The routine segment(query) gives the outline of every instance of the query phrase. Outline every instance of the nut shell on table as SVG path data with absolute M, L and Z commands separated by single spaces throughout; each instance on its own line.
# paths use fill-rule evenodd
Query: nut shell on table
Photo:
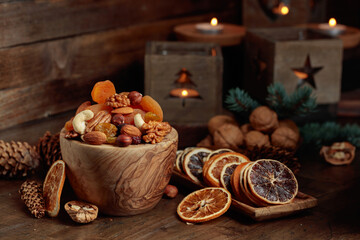
M 271 138 L 271 143 L 272 145 L 293 150 L 296 149 L 299 139 L 300 136 L 293 130 L 287 127 L 279 127 L 272 133 Z
M 237 124 L 236 119 L 232 117 L 227 115 L 217 115 L 213 117 L 208 121 L 208 129 L 211 135 L 213 135 L 217 129 L 223 125 L 223 124 L 228 123 L 233 124 Z
M 255 146 L 260 147 L 258 148 L 265 146 L 270 146 L 269 136 L 264 134 L 261 132 L 254 130 L 249 132 L 245 135 L 245 143 L 248 150 L 253 150 Z
M 98 212 L 98 207 L 95 205 L 88 203 L 80 201 L 71 201 L 66 203 L 64 207 L 66 211 L 73 221 L 80 223 L 88 223 L 93 221 L 97 218 Z
M 266 133 L 270 133 L 276 129 L 279 125 L 278 118 L 276 112 L 270 109 L 269 107 L 265 106 L 260 106 L 253 110 L 254 111 L 250 114 L 249 119 L 251 126 L 256 130 Z
M 214 133 L 214 145 L 220 148 L 238 148 L 238 146 L 242 145 L 244 140 L 244 138 L 243 134 L 238 125 L 231 124 L 229 123 L 225 123 L 217 129 Z
M 333 165 L 347 165 L 351 163 L 354 159 L 355 155 L 356 147 L 351 144 L 352 143 L 346 142 L 336 142 L 329 146 L 323 146 L 320 151 L 320 155 L 324 157 L 325 160 L 329 163 Z

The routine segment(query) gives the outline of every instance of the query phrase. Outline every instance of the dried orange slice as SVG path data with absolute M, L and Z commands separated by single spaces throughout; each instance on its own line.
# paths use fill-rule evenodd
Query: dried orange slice
M 209 186 L 220 187 L 220 176 L 222 169 L 223 168 L 225 164 L 230 163 L 238 162 L 239 163 L 245 162 L 249 162 L 249 160 L 245 155 L 235 152 L 225 152 L 227 153 L 222 153 L 212 157 L 210 160 L 210 163 L 206 169 L 206 172 L 203 173 L 205 183 L 209 185 Z
M 179 170 L 177 166 L 178 166 L 179 159 L 180 159 L 184 151 L 185 150 L 177 150 L 176 153 L 176 158 L 174 166 L 176 171 L 180 172 L 181 174 L 181 172 L 180 168 Z
M 175 167 L 176 170 L 181 173 L 184 173 L 183 168 L 183 162 L 184 156 L 187 156 L 185 155 L 196 147 L 188 147 L 186 148 L 185 148 L 179 156 L 179 157 L 176 158 Z
M 247 179 L 249 168 L 254 164 L 253 162 L 243 168 L 240 173 L 240 193 L 243 194 L 245 202 L 249 202 L 250 205 L 259 206 L 267 206 L 268 204 L 262 201 L 252 194 L 249 187 Z
M 198 223 L 208 221 L 218 217 L 225 213 L 229 208 L 231 204 L 231 194 L 223 188 L 211 187 L 209 188 L 204 188 L 196 191 L 188 195 L 182 200 L 178 206 L 177 211 L 178 215 L 183 221 L 191 223 Z
M 203 176 L 205 176 L 205 174 L 208 168 L 211 164 L 214 159 L 215 159 L 214 157 L 219 154 L 229 152 L 234 152 L 233 150 L 224 148 L 220 148 L 222 149 L 218 149 L 210 153 L 206 159 L 205 160 L 203 168 Z
M 45 203 L 46 210 L 47 214 L 51 217 L 55 217 L 58 215 L 60 208 L 60 199 L 65 179 L 65 162 L 61 160 L 56 160 L 52 165 L 47 173 L 45 180 L 43 184 L 43 192 Z
M 261 159 L 256 161 L 255 161 L 253 165 L 249 168 L 247 176 L 246 176 L 249 189 L 254 196 L 261 201 L 270 204 L 285 204 L 290 202 L 294 199 L 297 194 L 298 190 L 298 183 L 293 173 L 287 166 L 280 162 L 275 160 L 267 159 Z
M 186 154 L 183 161 L 183 169 L 185 174 L 189 177 L 195 182 L 197 183 L 201 183 L 202 182 L 203 170 L 204 159 L 212 152 L 212 150 L 205 148 L 195 148 Z
M 253 203 L 246 197 L 244 192 L 241 187 L 240 182 L 240 176 L 243 172 L 243 171 L 248 165 L 252 163 L 253 162 L 246 162 L 242 163 L 238 166 L 236 168 L 231 176 L 231 181 L 230 181 L 232 189 L 232 192 L 235 198 L 240 201 L 244 203 L 252 205 Z
M 232 192 L 231 184 L 230 182 L 231 180 L 231 176 L 234 171 L 238 165 L 242 164 L 238 162 L 233 162 L 235 163 L 229 163 L 225 164 L 221 172 L 220 177 L 220 182 L 221 186 L 230 192 Z

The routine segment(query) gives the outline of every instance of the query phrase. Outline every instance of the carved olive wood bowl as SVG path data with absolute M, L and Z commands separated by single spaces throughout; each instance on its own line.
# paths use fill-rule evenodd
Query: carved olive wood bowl
M 143 213 L 152 209 L 161 200 L 164 190 L 170 179 L 175 160 L 178 141 L 178 136 L 177 131 L 173 128 L 171 132 L 166 136 L 162 142 L 155 144 L 147 144 L 131 145 L 127 147 L 118 147 L 104 144 L 102 145 L 91 145 L 75 140 L 69 140 L 64 138 L 65 131 L 63 129 L 60 136 L 60 141 L 62 156 L 67 166 L 66 171 L 67 177 L 74 191 L 78 198 L 97 205 L 102 213 L 119 216 L 128 216 Z

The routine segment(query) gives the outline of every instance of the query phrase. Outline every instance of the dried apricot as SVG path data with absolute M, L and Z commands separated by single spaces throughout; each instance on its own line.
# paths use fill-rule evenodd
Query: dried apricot
M 160 119 L 161 122 L 163 119 L 163 112 L 161 107 L 156 100 L 155 100 L 151 97 L 147 95 L 143 97 L 140 104 L 144 111 L 145 110 L 147 112 L 151 112 L 157 115 Z
M 89 101 L 85 101 L 87 102 L 84 102 L 80 105 L 79 106 L 77 109 L 76 113 L 75 115 L 81 112 L 82 111 L 86 110 L 88 106 L 89 107 L 91 106 L 91 102 Z
M 95 84 L 92 90 L 91 94 L 93 101 L 97 102 L 98 103 L 105 103 L 106 99 L 111 96 L 115 94 L 116 92 L 114 84 L 111 81 L 107 80 L 105 81 L 100 81 Z
M 66 122 L 64 128 L 68 131 L 72 131 L 74 129 L 72 123 L 74 117 L 71 118 L 71 119 Z
M 144 121 L 147 123 L 152 120 L 153 121 L 160 121 L 160 117 L 156 115 L 157 114 L 151 112 L 147 112 L 144 117 Z
M 95 115 L 99 112 L 103 110 L 108 111 L 109 113 L 113 110 L 112 109 L 111 107 L 106 105 L 103 102 L 102 104 L 98 104 L 92 105 L 86 108 L 86 109 L 91 110 L 94 114 Z
M 110 123 L 98 123 L 100 124 L 96 125 L 95 129 L 93 130 L 98 131 L 105 133 L 106 136 L 108 137 L 112 137 L 116 136 L 117 131 L 117 127 L 114 125 Z

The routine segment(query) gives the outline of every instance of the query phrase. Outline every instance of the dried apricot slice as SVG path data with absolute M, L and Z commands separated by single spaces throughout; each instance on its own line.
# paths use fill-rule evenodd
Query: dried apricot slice
M 90 106 L 85 109 L 87 110 L 91 110 L 94 114 L 95 115 L 99 112 L 104 110 L 109 112 L 109 114 L 112 110 L 112 107 L 108 106 L 103 103 L 101 104 L 95 104 Z
M 107 80 L 105 81 L 100 81 L 95 84 L 91 92 L 92 100 L 97 103 L 105 103 L 107 98 L 115 94 L 116 92 L 114 84 L 111 81 Z
M 65 162 L 61 160 L 57 160 L 59 161 L 54 162 L 47 173 L 45 180 L 43 184 L 43 192 L 45 203 L 46 210 L 47 214 L 51 217 L 55 217 L 58 215 L 60 208 L 60 199 L 65 179 Z
M 156 100 L 154 100 L 151 96 L 145 95 L 147 96 L 142 97 L 142 99 L 140 103 L 141 108 L 147 112 L 151 112 L 157 115 L 160 119 L 161 122 L 163 119 L 163 112 L 161 107 Z
M 178 215 L 183 221 L 191 223 L 198 223 L 208 221 L 216 218 L 220 216 L 226 212 L 229 208 L 231 204 L 231 194 L 223 188 L 210 187 L 212 188 L 204 188 L 196 191 L 188 195 L 182 200 L 178 206 L 177 211 Z

